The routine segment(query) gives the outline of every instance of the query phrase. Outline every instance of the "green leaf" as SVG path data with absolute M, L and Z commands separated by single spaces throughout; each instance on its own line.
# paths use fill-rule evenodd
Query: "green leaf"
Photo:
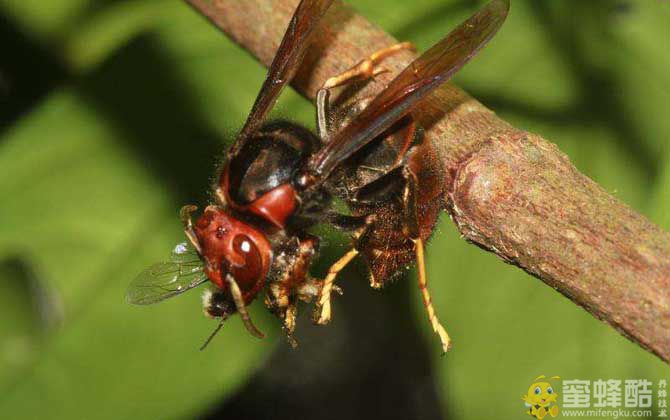
M 655 193 L 652 199 L 652 220 L 667 230 L 670 230 L 670 160 L 668 160 L 664 167 L 662 174 L 659 178 L 655 189 Z
M 206 352 L 197 350 L 216 323 L 203 318 L 197 290 L 153 307 L 133 307 L 124 302 L 125 287 L 141 269 L 153 262 L 167 259 L 173 245 L 183 240 L 177 215 L 177 206 L 166 189 L 121 140 L 119 132 L 70 89 L 56 93 L 3 138 L 0 149 L 0 165 L 4 172 L 0 192 L 9 199 L 0 210 L 0 258 L 17 258 L 34 273 L 36 286 L 50 291 L 46 299 L 61 310 L 59 325 L 40 323 L 41 329 L 15 326 L 35 316 L 47 302 L 24 294 L 20 301 L 33 303 L 20 309 L 3 306 L 2 323 L 15 329 L 3 333 L 0 355 L 1 384 L 0 411 L 10 418 L 179 418 L 199 413 L 204 405 L 235 389 L 262 361 L 263 355 L 272 349 L 273 338 L 260 342 L 246 334 L 238 319 L 232 319 Z M 9 284 L 3 279 L 3 296 L 21 294 L 20 274 Z M 36 393 L 41 403 L 34 404 Z
M 113 3 L 98 12 L 80 19 L 76 24 L 76 30 L 72 30 L 66 41 L 65 56 L 74 72 L 82 73 L 95 67 L 132 39 L 152 28 L 168 12 L 175 7 L 177 3 L 166 3 L 164 10 L 158 7 L 155 0 L 135 1 L 129 2 Z
M 0 0 L 0 10 L 12 17 L 18 23 L 34 38 L 39 39 L 42 43 L 53 45 L 53 43 L 61 40 L 79 15 L 91 3 L 87 0 L 61 0 L 53 2 L 44 2 L 37 0 Z
M 124 302 L 125 287 L 144 267 L 167 258 L 173 245 L 184 240 L 176 211 L 187 202 L 203 203 L 215 161 L 248 112 L 265 75 L 265 69 L 183 3 L 147 0 L 118 2 L 70 0 L 54 2 L 0 0 L 0 9 L 25 32 L 69 65 L 73 76 L 63 88 L 49 93 L 0 137 L 0 300 L 0 411 L 6 418 L 193 418 L 235 391 L 262 363 L 279 339 L 277 324 L 258 303 L 251 308 L 255 322 L 271 337 L 262 342 L 248 336 L 238 319 L 232 319 L 204 353 L 196 351 L 215 324 L 201 316 L 198 290 L 150 307 L 133 307 Z M 509 20 L 488 47 L 454 79 L 515 126 L 535 132 L 557 143 L 578 168 L 628 204 L 669 229 L 670 200 L 669 119 L 662 117 L 669 104 L 669 61 L 663 40 L 668 39 L 668 3 L 643 0 L 608 2 L 513 0 Z M 449 220 L 444 216 L 427 250 L 430 286 L 438 314 L 453 338 L 454 348 L 444 357 L 438 357 L 441 347 L 429 328 L 417 290 L 414 314 L 433 352 L 441 399 L 452 419 L 525 417 L 521 395 L 539 374 L 575 378 L 657 378 L 668 375 L 667 366 L 538 281 L 477 248 L 464 243 Z M 466 0 L 390 0 L 363 0 L 352 5 L 400 39 L 426 49 L 483 3 Z M 289 89 L 272 112 L 313 126 L 314 107 Z M 379 321 L 380 328 L 397 328 L 392 322 Z

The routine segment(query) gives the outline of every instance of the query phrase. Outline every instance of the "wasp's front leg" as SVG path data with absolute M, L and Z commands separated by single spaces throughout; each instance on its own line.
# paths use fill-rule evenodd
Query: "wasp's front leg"
M 180 218 L 184 226 L 184 232 L 187 237 L 200 256 L 202 254 L 202 250 L 197 236 L 194 230 L 192 221 L 191 217 L 192 213 L 197 210 L 197 206 L 193 205 L 186 205 L 181 208 L 180 213 Z
M 265 300 L 266 306 L 281 319 L 290 344 L 294 347 L 298 344 L 293 337 L 297 312 L 297 299 L 301 298 L 300 289 L 310 280 L 308 270 L 312 259 L 318 248 L 318 238 L 310 236 L 302 238 L 295 237 L 286 244 L 278 253 L 274 262 Z
M 280 283 L 272 283 L 268 289 L 264 303 L 270 310 L 275 315 L 282 320 L 282 327 L 289 343 L 293 348 L 297 348 L 297 343 L 293 336 L 295 329 L 295 323 L 297 312 L 295 299 L 291 295 L 289 289 Z
M 322 325 L 329 323 L 331 316 L 331 304 L 330 300 L 332 291 L 337 291 L 341 294 L 341 291 L 334 283 L 340 271 L 346 267 L 359 253 L 357 246 L 358 239 L 367 231 L 374 221 L 374 216 L 370 215 L 362 218 L 350 218 L 350 220 L 357 220 L 358 226 L 354 231 L 352 237 L 354 242 L 354 246 L 329 268 L 328 272 L 323 282 L 318 294 L 317 304 L 314 315 L 314 320 L 317 324 Z

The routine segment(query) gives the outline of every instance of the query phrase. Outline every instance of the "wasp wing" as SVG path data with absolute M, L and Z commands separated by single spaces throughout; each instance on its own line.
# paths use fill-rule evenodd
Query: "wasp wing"
M 174 248 L 169 261 L 155 264 L 141 272 L 130 284 L 126 293 L 126 301 L 133 304 L 143 305 L 152 304 L 182 293 L 206 282 L 208 278 L 203 270 L 203 264 L 195 250 L 188 243 L 181 243 Z
M 295 11 L 269 69 L 267 76 L 256 99 L 251 111 L 241 132 L 234 150 L 240 150 L 242 142 L 262 124 L 271 109 L 284 86 L 292 80 L 302 61 L 315 29 L 333 0 L 302 0 Z
M 509 11 L 509 0 L 493 0 L 415 60 L 406 68 L 358 115 L 329 141 L 321 150 L 311 157 L 305 168 L 306 173 L 310 175 L 312 185 L 323 182 L 338 165 L 410 112 L 415 105 L 432 91 L 447 81 L 473 57 L 495 34 L 502 25 Z

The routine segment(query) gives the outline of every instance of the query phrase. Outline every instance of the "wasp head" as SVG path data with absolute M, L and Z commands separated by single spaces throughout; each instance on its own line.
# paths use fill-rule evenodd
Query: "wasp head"
M 215 206 L 208 206 L 203 213 L 197 220 L 194 226 L 194 231 L 199 243 L 201 255 L 205 263 L 205 271 L 212 283 L 223 289 L 227 289 L 228 285 L 225 277 L 230 275 L 240 287 L 246 302 L 252 300 L 259 291 L 263 288 L 270 264 L 272 249 L 264 234 L 250 225 L 231 216 L 224 210 Z

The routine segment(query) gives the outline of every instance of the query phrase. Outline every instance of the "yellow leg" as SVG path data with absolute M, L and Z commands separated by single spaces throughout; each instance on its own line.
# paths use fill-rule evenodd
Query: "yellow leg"
M 297 348 L 298 344 L 293 335 L 295 330 L 296 320 L 296 304 L 292 302 L 286 309 L 284 316 L 284 329 L 286 333 L 288 341 L 292 348 Z
M 296 314 L 296 304 L 290 304 L 286 309 L 284 321 L 284 325 L 289 335 L 293 334 L 295 330 Z
M 450 339 L 448 334 L 439 321 L 432 304 L 432 300 L 429 292 L 427 288 L 427 279 L 425 269 L 424 251 L 423 242 L 420 238 L 412 239 L 415 245 L 415 250 L 417 262 L 419 288 L 422 292 L 423 302 L 430 322 L 434 331 L 439 337 L 442 344 L 443 352 L 447 352 L 450 346 Z
M 402 50 L 406 50 L 415 51 L 414 46 L 409 42 L 402 42 L 385 48 L 375 52 L 367 58 L 363 60 L 344 72 L 336 76 L 330 78 L 323 84 L 323 89 L 330 89 L 347 83 L 355 79 L 364 80 L 388 71 L 387 69 L 378 66 L 381 61 L 390 56 Z
M 315 315 L 316 323 L 320 325 L 325 325 L 330 321 L 331 315 L 331 309 L 330 298 L 334 282 L 338 274 L 358 253 L 357 249 L 353 248 L 349 251 L 330 267 L 327 275 L 323 282 L 323 285 L 318 297 L 317 308 Z

